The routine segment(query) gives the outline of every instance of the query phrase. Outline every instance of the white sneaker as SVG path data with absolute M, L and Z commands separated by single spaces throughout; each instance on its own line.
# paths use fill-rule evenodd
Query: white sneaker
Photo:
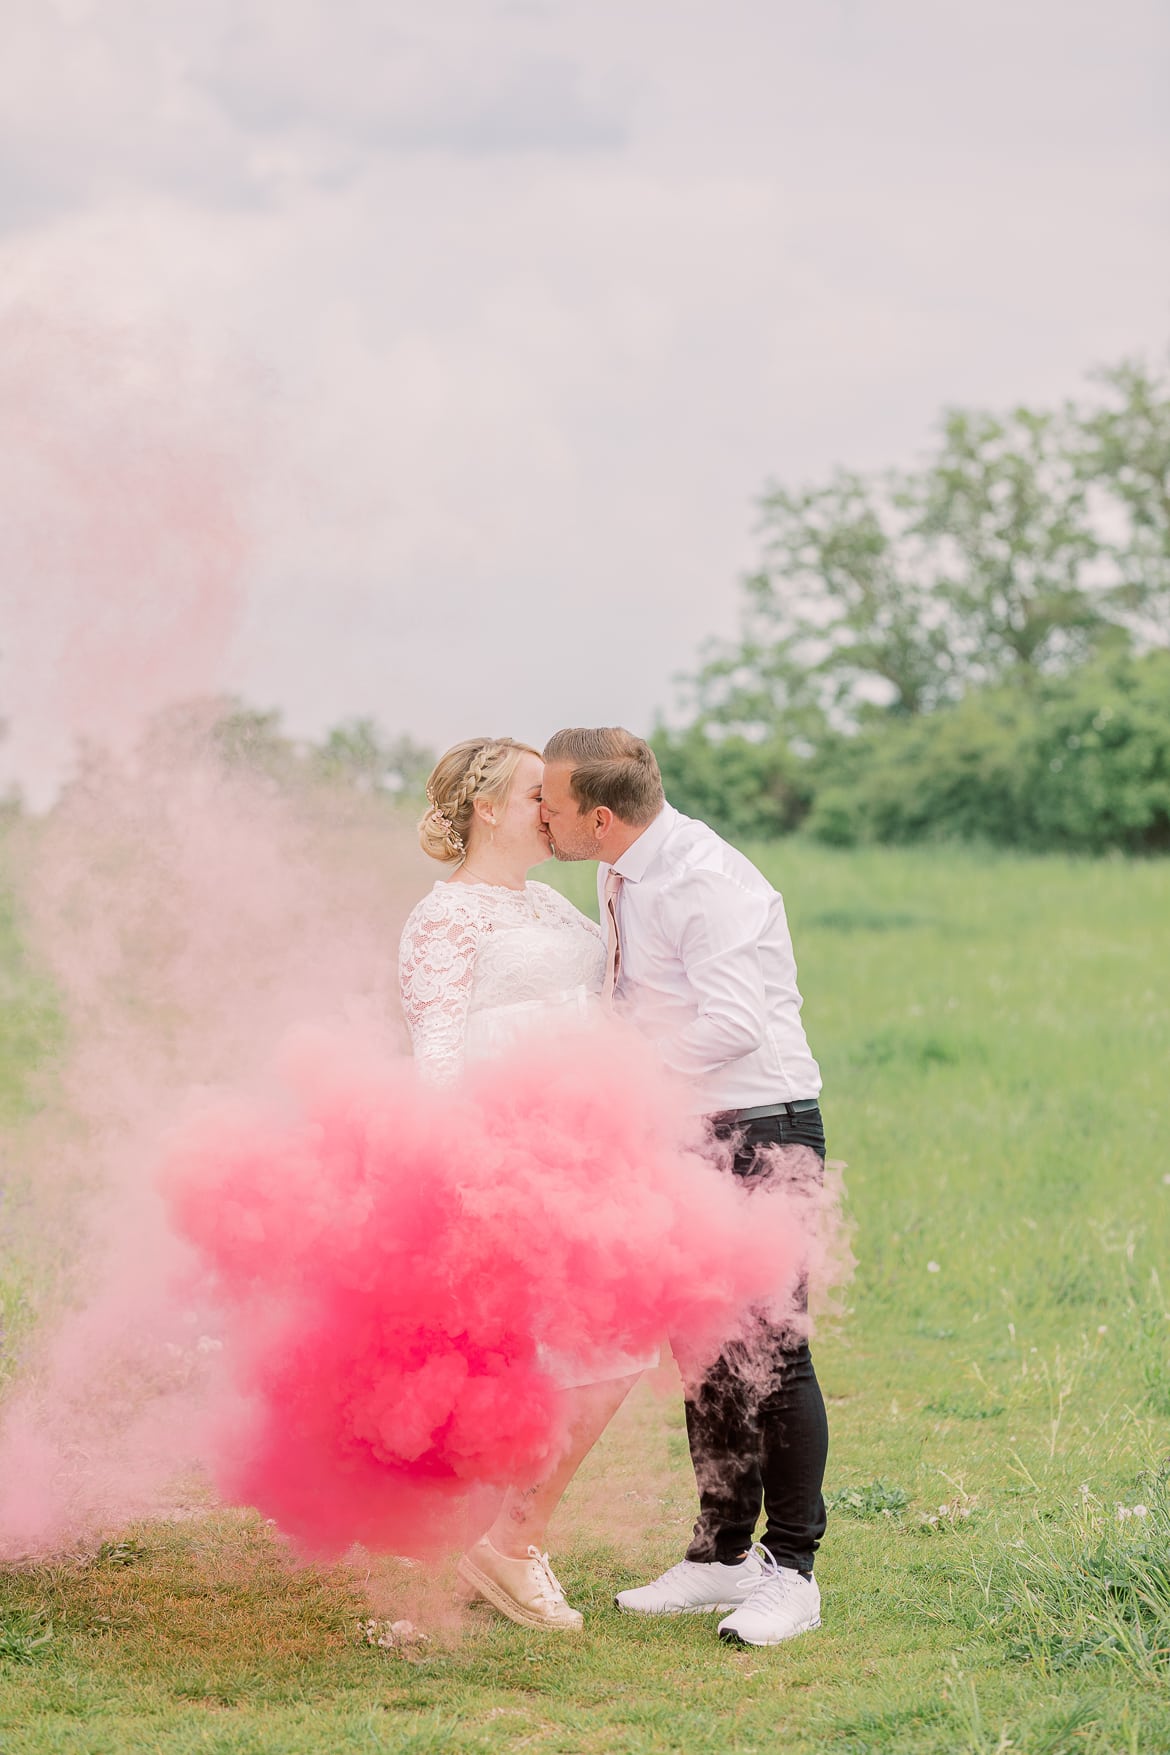
M 756 1544 L 752 1553 L 760 1556 L 758 1578 L 748 1588 L 747 1599 L 718 1626 L 719 1638 L 725 1641 L 756 1646 L 774 1645 L 820 1626 L 820 1592 L 814 1578 L 791 1568 L 781 1567 L 767 1550 Z
M 706 1613 L 727 1610 L 743 1600 L 744 1592 L 751 1589 L 762 1575 L 762 1563 L 753 1548 L 742 1561 L 731 1563 L 681 1561 L 648 1585 L 622 1591 L 615 1596 L 616 1608 L 626 1612 L 648 1614 Z
M 501 1555 L 486 1535 L 461 1557 L 457 1566 L 458 1576 L 467 1590 L 485 1599 L 511 1620 L 526 1627 L 562 1631 L 581 1631 L 584 1617 L 567 1603 L 563 1589 L 552 1571 L 548 1555 L 530 1544 L 524 1559 Z

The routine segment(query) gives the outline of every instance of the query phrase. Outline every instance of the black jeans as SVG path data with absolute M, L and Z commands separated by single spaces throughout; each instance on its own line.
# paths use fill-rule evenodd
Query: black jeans
M 699 1493 L 700 1513 L 686 1559 L 705 1562 L 735 1560 L 750 1546 L 762 1507 L 767 1517 L 762 1542 L 780 1565 L 809 1573 L 827 1522 L 822 1489 L 828 1446 L 827 1416 L 806 1338 L 772 1324 L 761 1313 L 754 1334 L 726 1350 L 685 1404 L 689 1444 Z M 749 1178 L 767 1174 L 756 1155 L 760 1146 L 795 1145 L 811 1148 L 824 1167 L 825 1143 L 820 1108 L 736 1125 L 721 1117 L 712 1121 L 716 1137 L 735 1140 L 734 1173 Z

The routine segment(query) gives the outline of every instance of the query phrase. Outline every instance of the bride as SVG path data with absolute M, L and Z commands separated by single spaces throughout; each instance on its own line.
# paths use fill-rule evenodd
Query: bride
M 440 1084 L 456 1081 L 468 1061 L 494 1055 L 529 1032 L 584 1019 L 598 1004 L 606 965 L 606 942 L 601 930 L 550 886 L 526 879 L 529 869 L 553 856 L 540 811 L 543 764 L 537 750 L 507 738 L 459 742 L 440 759 L 427 782 L 428 809 L 418 828 L 424 852 L 455 869 L 414 908 L 404 927 L 399 956 L 401 994 L 415 1057 L 425 1077 Z M 465 1587 L 523 1626 L 576 1631 L 582 1627 L 582 1615 L 568 1604 L 544 1549 L 547 1525 L 572 1476 L 650 1360 L 555 1355 L 542 1348 L 542 1363 L 566 1399 L 566 1448 L 542 1480 L 511 1485 L 489 1530 L 460 1558 L 458 1570 Z

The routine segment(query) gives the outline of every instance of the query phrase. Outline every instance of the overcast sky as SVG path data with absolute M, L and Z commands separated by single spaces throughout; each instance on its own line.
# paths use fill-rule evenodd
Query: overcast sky
M 706 636 L 735 630 L 738 576 L 752 558 L 753 501 L 768 478 L 815 479 L 840 461 L 865 468 L 912 459 L 944 404 L 1060 400 L 1095 363 L 1165 348 L 1170 319 L 1170 8 L 1155 0 L 496 0 L 4 0 L 0 93 L 0 309 L 72 314 L 178 343 L 255 387 L 268 475 L 262 539 L 248 564 L 246 612 L 220 680 L 307 734 L 358 712 L 439 743 L 484 730 L 540 740 L 559 723 L 620 721 L 645 730 Z

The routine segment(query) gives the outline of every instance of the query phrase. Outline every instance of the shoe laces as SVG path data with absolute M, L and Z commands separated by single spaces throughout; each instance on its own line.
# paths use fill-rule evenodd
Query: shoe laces
M 545 1587 L 538 1594 L 538 1600 L 554 1603 L 566 1601 L 565 1593 L 563 1588 L 553 1572 L 547 1551 L 543 1553 L 534 1545 L 530 1544 L 527 1550 L 529 1558 L 540 1574 Z
M 749 1598 L 753 1607 L 769 1609 L 777 1608 L 789 1596 L 794 1584 L 794 1578 L 799 1576 L 790 1568 L 782 1568 L 772 1553 L 759 1542 L 754 1542 L 750 1551 L 757 1555 L 763 1570 L 753 1577 L 739 1582 L 736 1588 Z

